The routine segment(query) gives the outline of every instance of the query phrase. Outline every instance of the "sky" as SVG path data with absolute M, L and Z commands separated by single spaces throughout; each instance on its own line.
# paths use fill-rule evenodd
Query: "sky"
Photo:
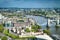
M 12 7 L 23 8 L 60 8 L 60 0 L 0 0 L 0 8 L 3 7 L 4 8 L 8 7 Z

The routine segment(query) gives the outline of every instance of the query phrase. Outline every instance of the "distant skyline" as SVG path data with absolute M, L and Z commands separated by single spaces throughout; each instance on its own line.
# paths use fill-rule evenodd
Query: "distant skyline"
M 0 0 L 0 9 L 1 7 L 4 8 L 12 7 L 21 8 L 60 8 L 60 0 Z

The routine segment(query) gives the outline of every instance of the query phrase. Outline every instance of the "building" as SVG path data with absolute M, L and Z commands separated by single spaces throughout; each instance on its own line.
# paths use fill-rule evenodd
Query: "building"
M 33 26 L 35 22 L 31 19 L 27 19 L 27 22 L 26 20 L 23 22 L 13 22 L 13 28 L 10 30 L 13 30 L 13 32 L 19 34 L 23 34 L 25 29 L 27 28 L 31 28 L 31 23 Z M 34 23 L 33 24 L 33 22 L 34 22 Z
M 0 24 L 4 23 L 3 22 L 4 16 L 3 17 L 0 13 Z

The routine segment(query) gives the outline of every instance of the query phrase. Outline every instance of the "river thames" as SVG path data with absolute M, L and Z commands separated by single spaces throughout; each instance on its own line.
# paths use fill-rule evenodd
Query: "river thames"
M 39 23 L 40 27 L 41 25 L 43 30 L 48 28 L 46 28 L 47 22 L 47 18 L 40 16 L 38 16 L 26 15 L 28 18 L 33 18 L 36 22 L 38 25 Z M 60 39 L 60 28 L 55 28 L 56 23 L 52 22 L 49 27 L 49 29 L 51 33 L 51 35 L 56 35 L 58 39 L 59 37 Z

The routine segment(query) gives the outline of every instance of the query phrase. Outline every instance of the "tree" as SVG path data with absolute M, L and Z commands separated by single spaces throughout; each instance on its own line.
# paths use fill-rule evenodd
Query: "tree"
M 2 40 L 7 40 L 7 37 L 5 36 L 0 39 Z
M 4 28 L 2 24 L 0 26 L 0 32 L 3 32 Z
M 38 29 L 42 29 L 40 28 L 42 27 L 36 24 L 36 28 Z
M 19 36 L 9 33 L 9 30 L 5 29 L 3 33 L 8 36 L 14 39 L 20 38 L 19 37 Z
M 49 35 L 50 35 L 50 31 L 48 30 L 43 30 L 43 32 L 48 34 Z
M 32 31 L 37 32 L 38 32 L 38 29 L 42 29 L 40 28 L 42 27 L 36 24 L 34 25 L 32 25 L 31 29 L 32 27 Z
M 25 28 L 27 29 L 25 30 L 26 32 L 30 32 L 29 28 Z

